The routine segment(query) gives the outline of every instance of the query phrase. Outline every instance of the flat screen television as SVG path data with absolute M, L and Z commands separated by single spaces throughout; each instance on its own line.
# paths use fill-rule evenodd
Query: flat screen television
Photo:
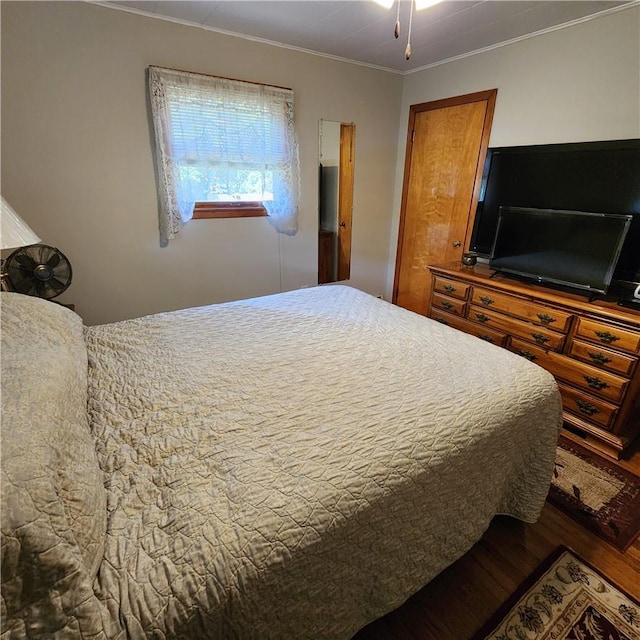
M 632 220 L 632 215 L 511 207 L 499 208 L 497 228 L 488 264 L 492 269 L 539 282 L 577 289 L 590 294 L 606 294 Z
M 470 248 L 483 257 L 489 257 L 498 221 L 498 213 L 501 206 L 624 214 L 634 214 L 634 218 L 621 253 L 614 278 L 623 280 L 640 281 L 640 139 L 489 148 L 486 156 Z

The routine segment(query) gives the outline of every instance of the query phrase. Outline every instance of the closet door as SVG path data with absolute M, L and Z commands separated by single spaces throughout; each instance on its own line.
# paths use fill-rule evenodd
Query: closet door
M 430 293 L 431 279 L 427 266 L 460 260 L 469 243 L 497 93 L 496 89 L 412 106 L 410 112 L 393 297 L 396 304 L 426 316 Z

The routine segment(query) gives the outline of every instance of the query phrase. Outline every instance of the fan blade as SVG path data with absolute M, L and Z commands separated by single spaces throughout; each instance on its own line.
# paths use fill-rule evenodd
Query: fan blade
M 36 290 L 37 283 L 33 280 L 28 278 L 23 278 L 22 280 L 17 282 L 11 279 L 11 284 L 16 291 L 27 295 L 34 295 L 37 293 Z
M 52 269 L 58 265 L 61 259 L 60 254 L 56 252 L 48 259 L 46 263 L 48 267 L 52 268 Z
M 25 253 L 22 253 L 15 256 L 15 260 L 18 265 L 21 269 L 33 272 L 37 265 L 36 261 L 29 255 Z
M 19 269 L 11 269 L 8 275 L 9 280 L 14 290 L 21 293 L 26 293 L 34 287 L 34 282 L 29 271 L 29 275 L 25 275 L 25 273 Z
M 56 293 L 50 285 L 50 281 L 45 281 L 43 282 L 39 282 L 36 286 L 36 291 L 38 296 L 49 299 L 50 298 L 55 297 Z
M 51 254 L 52 248 L 47 245 L 41 245 L 37 245 L 37 249 L 39 264 L 45 264 Z
M 70 267 L 68 263 L 62 260 L 54 267 L 52 271 L 55 276 L 61 277 L 68 278 L 70 274 Z
M 49 280 L 47 282 L 54 291 L 60 292 L 66 288 L 67 284 L 63 282 L 54 276 Z

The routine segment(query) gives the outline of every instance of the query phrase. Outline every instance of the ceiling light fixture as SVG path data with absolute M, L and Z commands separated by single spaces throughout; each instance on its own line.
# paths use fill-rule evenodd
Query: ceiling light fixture
M 405 56 L 406 60 L 409 60 L 411 56 L 411 37 L 412 23 L 414 7 L 418 11 L 442 2 L 444 0 L 409 0 L 410 8 L 408 30 L 407 44 L 405 50 Z M 397 13 L 394 31 L 394 35 L 396 39 L 399 38 L 400 32 L 400 7 L 402 0 L 397 0 Z M 373 0 L 378 4 L 389 10 L 396 0 Z

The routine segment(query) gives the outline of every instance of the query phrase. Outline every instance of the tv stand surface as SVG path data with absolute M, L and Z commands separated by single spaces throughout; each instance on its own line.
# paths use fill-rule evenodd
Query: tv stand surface
M 552 373 L 557 380 L 562 398 L 565 435 L 599 453 L 617 459 L 624 455 L 640 431 L 640 310 L 623 308 L 616 300 L 556 290 L 542 285 L 515 280 L 492 270 L 485 264 L 479 263 L 472 267 L 453 263 L 429 268 L 433 278 L 431 298 L 426 312 L 429 317 L 508 349 L 535 362 Z

